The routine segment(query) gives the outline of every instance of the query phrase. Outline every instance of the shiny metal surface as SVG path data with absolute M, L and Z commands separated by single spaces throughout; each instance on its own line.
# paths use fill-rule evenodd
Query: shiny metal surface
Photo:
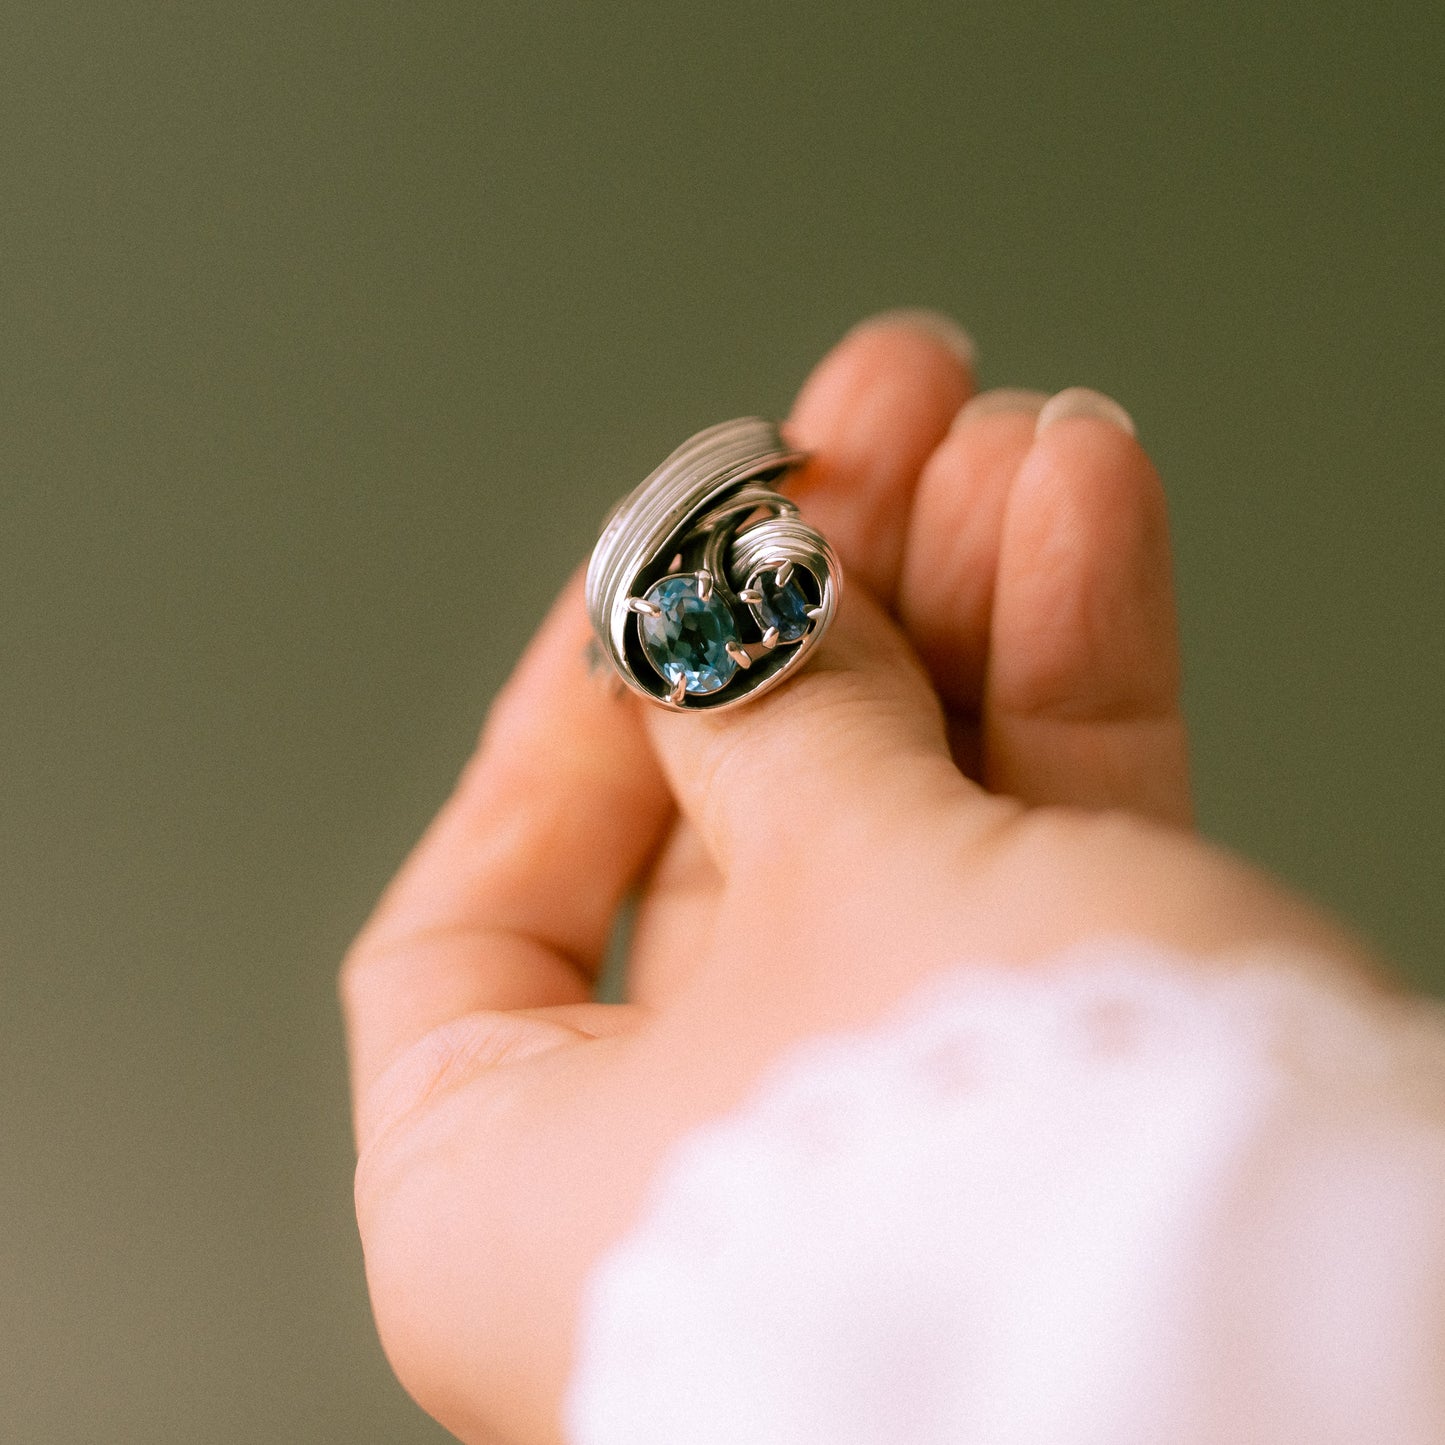
M 829 627 L 842 585 L 837 557 L 824 537 L 800 518 L 795 503 L 776 489 L 805 457 L 789 447 L 773 423 L 757 418 L 743 418 L 714 426 L 688 439 L 612 511 L 593 550 L 585 586 L 588 613 L 605 657 L 630 689 L 661 705 L 684 711 L 733 707 L 776 686 L 795 673 Z M 737 673 L 717 692 L 693 693 L 660 672 L 640 643 L 638 617 L 657 617 L 659 609 L 642 595 L 669 572 L 696 576 L 700 600 L 726 606 L 740 630 L 741 642 L 727 644 L 726 653 L 737 665 Z M 785 643 L 765 620 L 761 579 L 771 571 L 779 588 L 795 578 L 807 601 L 808 630 L 798 639 Z

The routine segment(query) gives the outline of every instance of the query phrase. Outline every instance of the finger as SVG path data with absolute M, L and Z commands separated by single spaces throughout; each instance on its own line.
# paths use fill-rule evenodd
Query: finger
M 1004 389 L 978 393 L 957 415 L 949 431 L 925 464 L 913 501 L 896 611 L 944 703 L 955 761 L 972 777 L 981 777 L 979 724 L 988 654 L 996 566 L 1008 493 L 1034 439 L 1035 419 L 1047 399 L 1044 393 Z
M 860 582 L 888 606 L 892 603 L 903 553 L 910 499 L 921 469 L 973 387 L 973 344 L 955 322 L 930 311 L 896 311 L 869 318 L 844 337 L 813 371 L 801 391 L 785 429 L 791 441 L 812 456 L 788 488 L 806 516 L 836 547 L 850 581 Z
M 620 902 L 655 848 L 672 811 L 666 788 L 637 717 L 636 705 L 591 672 L 586 653 L 589 633 L 579 572 L 568 585 L 494 706 L 480 744 L 451 797 L 401 871 L 350 952 L 342 973 L 342 992 L 358 1094 L 402 1052 L 439 1026 L 478 1010 L 529 1009 L 586 1002 Z
M 1099 394 L 1076 388 L 1054 397 L 1037 417 L 1035 437 L 1008 493 L 997 562 L 983 712 L 983 745 L 988 786 L 1028 802 L 1131 809 L 1169 822 L 1188 824 L 1191 812 L 1167 517 L 1162 486 L 1121 407 Z
M 649 730 L 680 808 L 701 837 L 730 887 L 747 881 L 765 889 L 787 887 L 804 867 L 816 874 L 847 876 L 870 847 L 886 847 L 917 818 L 966 805 L 980 792 L 955 769 L 949 756 L 938 699 L 902 633 L 861 588 L 845 592 L 832 628 L 797 678 L 737 709 L 685 714 L 649 710 Z
M 682 820 L 670 833 L 642 887 L 628 941 L 626 973 L 626 998 L 652 1009 L 666 1004 L 694 972 L 694 958 L 690 949 L 678 947 L 679 940 L 710 936 L 722 896 L 723 880 L 714 860 L 694 828 Z
M 812 455 L 789 489 L 809 519 L 826 534 L 840 554 L 849 582 L 860 581 L 886 600 L 893 596 L 910 500 L 919 469 L 973 385 L 973 343 L 950 319 L 927 311 L 894 311 L 867 319 L 845 336 L 816 367 L 802 388 L 786 428 L 792 442 Z M 679 938 L 707 936 L 721 897 L 721 878 L 707 846 L 684 824 L 675 832 L 648 883 L 645 901 L 639 910 L 629 952 L 628 997 L 654 1004 L 671 996 L 694 971 L 694 957 L 676 945 Z

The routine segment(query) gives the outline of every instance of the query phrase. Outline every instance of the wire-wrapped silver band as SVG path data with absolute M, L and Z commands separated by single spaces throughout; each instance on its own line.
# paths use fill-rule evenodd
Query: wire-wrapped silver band
M 690 438 L 614 508 L 593 551 L 586 580 L 587 610 L 604 655 L 629 687 L 656 702 L 677 709 L 725 708 L 757 696 L 794 672 L 825 631 L 836 609 L 841 579 L 838 561 L 826 539 L 800 519 L 796 505 L 774 488 L 805 457 L 788 446 L 773 423 L 754 417 L 716 425 Z

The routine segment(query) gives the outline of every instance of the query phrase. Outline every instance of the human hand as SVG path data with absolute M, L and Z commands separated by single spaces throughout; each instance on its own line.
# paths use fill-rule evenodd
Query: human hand
M 556 1442 L 580 1292 L 598 1255 L 627 1228 L 669 1147 L 695 1125 L 739 1102 L 768 1063 L 799 1037 L 867 1023 L 930 975 L 972 959 L 1027 964 L 1089 937 L 1131 935 L 1211 958 L 1267 941 L 1351 962 L 1359 950 L 1335 925 L 1255 872 L 1192 837 L 1164 502 L 1148 459 L 1102 397 L 989 393 L 959 414 L 973 387 L 967 362 L 930 322 L 884 317 L 849 335 L 812 375 L 787 430 L 813 457 L 791 492 L 842 556 L 849 584 L 835 625 L 800 678 L 744 708 L 673 716 L 616 693 L 586 671 L 580 578 L 567 587 L 499 701 L 457 789 L 357 940 L 343 972 L 358 1138 L 357 1206 L 377 1322 L 392 1365 L 419 1403 L 466 1442 Z M 591 1002 L 593 981 L 621 899 L 640 886 L 625 1005 Z

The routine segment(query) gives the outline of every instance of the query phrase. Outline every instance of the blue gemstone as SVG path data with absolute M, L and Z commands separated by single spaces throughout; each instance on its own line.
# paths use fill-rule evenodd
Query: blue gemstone
M 638 614 L 640 640 L 652 665 L 672 685 L 682 676 L 688 694 L 710 694 L 722 688 L 733 678 L 738 666 L 727 651 L 727 643 L 740 641 L 735 618 L 715 591 L 706 601 L 701 597 L 697 576 L 680 574 L 663 578 L 646 591 L 645 598 L 660 609 L 659 615 Z
M 789 643 L 797 641 L 808 632 L 812 621 L 808 615 L 808 609 L 813 605 L 798 584 L 798 568 L 785 586 L 778 587 L 775 573 L 763 573 L 756 584 L 763 600 L 757 606 L 757 613 L 764 629 L 777 628 L 779 642 Z

